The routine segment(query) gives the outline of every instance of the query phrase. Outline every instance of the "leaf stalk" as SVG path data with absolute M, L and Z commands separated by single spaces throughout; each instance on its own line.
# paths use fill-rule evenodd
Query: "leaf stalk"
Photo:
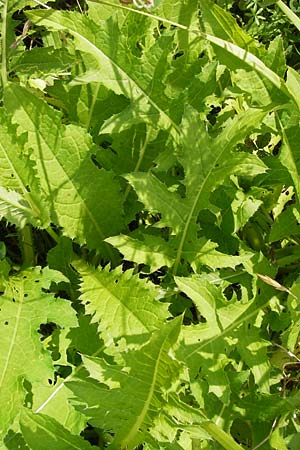
M 7 76 L 7 20 L 8 4 L 8 0 L 6 0 L 4 3 L 3 7 L 2 16 L 1 39 L 2 54 L 1 69 L 1 74 L 3 89 L 6 87 L 8 81 Z

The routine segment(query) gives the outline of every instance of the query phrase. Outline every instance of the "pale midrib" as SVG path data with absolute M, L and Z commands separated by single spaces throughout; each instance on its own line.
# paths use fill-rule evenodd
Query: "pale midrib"
M 2 84 L 4 88 L 7 84 L 7 30 L 7 23 L 8 19 L 7 15 L 8 11 L 8 0 L 5 0 L 3 6 L 1 16 L 2 16 L 1 37 L 1 51 L 2 55 L 1 62 L 1 72 Z
M 67 32 L 76 36 L 79 40 L 83 40 L 92 50 L 92 55 L 99 53 L 103 57 L 110 62 L 110 64 L 120 71 L 122 75 L 126 78 L 142 92 L 145 97 L 154 108 L 159 111 L 161 115 L 165 117 L 178 134 L 180 134 L 180 130 L 176 123 L 172 120 L 170 116 L 165 113 L 159 106 L 140 85 L 137 81 L 132 78 L 129 74 L 112 59 L 102 51 L 87 38 L 81 34 L 73 30 L 66 29 Z M 101 59 L 100 61 L 100 67 L 101 65 Z
M 137 433 L 144 420 L 147 413 L 152 400 L 157 379 L 160 363 L 162 353 L 169 335 L 167 335 L 161 345 L 157 359 L 155 364 L 152 383 L 151 383 L 148 395 L 141 412 L 132 426 L 125 438 L 121 442 L 121 449 L 125 449 L 130 443 Z
M 189 227 L 195 212 L 200 196 L 204 189 L 208 179 L 211 175 L 212 171 L 214 170 L 216 165 L 218 161 L 227 150 L 228 150 L 227 145 L 225 145 L 223 150 L 218 156 L 215 160 L 214 163 L 204 179 L 197 193 L 189 214 L 185 224 L 180 242 L 178 248 L 174 265 L 173 271 L 173 275 L 176 275 L 177 270 L 180 260 L 183 248 L 185 242 Z
M 185 356 L 187 358 L 191 358 L 195 354 L 202 350 L 204 348 L 213 343 L 217 340 L 224 336 L 229 332 L 233 330 L 238 327 L 241 323 L 246 322 L 252 317 L 256 314 L 262 309 L 266 307 L 269 304 L 270 300 L 269 298 L 265 303 L 247 314 L 245 311 L 241 313 L 241 315 L 230 325 L 222 331 L 206 341 L 205 341 L 198 345 L 196 349 L 189 353 L 186 353 Z M 254 305 L 252 303 L 249 307 L 249 308 Z
M 65 383 L 66 383 L 72 380 L 80 370 L 84 367 L 83 363 L 82 363 L 74 369 L 74 372 L 69 375 L 69 376 L 62 380 L 61 384 L 59 384 L 49 396 L 34 412 L 37 414 L 41 412 L 59 392 L 65 385 Z M 109 347 L 112 343 L 112 338 L 110 343 L 109 341 L 106 347 L 106 345 L 104 345 L 91 355 L 91 357 L 97 357 L 105 348 Z
M 3 381 L 7 372 L 15 343 L 20 321 L 21 312 L 23 305 L 24 298 L 23 291 L 23 282 L 20 287 L 19 302 L 18 308 L 16 316 L 16 320 L 14 329 L 7 356 L 5 363 L 0 380 L 0 386 L 2 386 Z

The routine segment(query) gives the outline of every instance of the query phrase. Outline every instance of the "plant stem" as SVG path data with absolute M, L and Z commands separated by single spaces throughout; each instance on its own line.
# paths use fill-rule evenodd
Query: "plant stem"
M 50 225 L 46 230 L 47 232 L 52 238 L 56 243 L 58 243 L 60 239 L 58 235 L 51 227 Z
M 23 266 L 27 267 L 31 267 L 35 266 L 36 262 L 36 258 L 35 254 L 34 245 L 32 234 L 32 228 L 30 224 L 27 224 L 26 226 L 19 231 L 20 243 L 21 250 L 23 258 Z
M 8 0 L 5 0 L 4 2 L 2 14 L 2 18 L 1 37 L 2 57 L 1 68 L 1 74 L 3 89 L 7 84 L 7 53 L 6 49 L 7 41 L 7 13 L 8 5 L 7 7 Z
M 242 450 L 242 447 L 234 441 L 234 440 L 230 435 L 225 432 L 214 423 L 210 421 L 205 422 L 201 423 L 201 428 L 202 428 L 209 433 L 211 437 L 217 441 L 220 444 L 227 450 Z
M 281 0 L 278 0 L 277 5 L 288 18 L 295 27 L 299 30 L 300 30 L 300 20 L 298 16 Z

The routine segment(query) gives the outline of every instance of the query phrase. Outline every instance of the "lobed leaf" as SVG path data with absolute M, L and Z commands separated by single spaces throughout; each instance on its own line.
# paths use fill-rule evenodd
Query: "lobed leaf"
M 32 384 L 37 383 L 48 385 L 48 379 L 52 378 L 54 371 L 50 354 L 44 350 L 38 331 L 41 325 L 52 321 L 60 327 L 70 327 L 76 325 L 76 319 L 75 312 L 67 301 L 59 298 L 54 298 L 53 294 L 45 292 L 52 282 L 59 282 L 66 279 L 60 273 L 47 268 L 42 269 L 38 266 L 11 277 L 8 280 L 4 294 L 0 298 L 1 307 L 0 316 L 1 325 L 0 334 L 1 345 L 0 366 L 1 407 L 0 422 L 1 435 L 4 436 L 17 415 L 24 402 L 26 391 L 24 384 L 25 380 Z

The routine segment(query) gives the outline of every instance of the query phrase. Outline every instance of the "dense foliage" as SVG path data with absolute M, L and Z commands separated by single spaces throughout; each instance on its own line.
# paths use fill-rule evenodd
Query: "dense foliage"
M 298 354 L 300 323 L 300 180 L 300 103 L 296 29 L 300 30 L 297 2 L 268 1 L 191 0 L 131 1 L 106 0 L 67 1 L 3 0 L 1 5 L 0 210 L 1 217 L 0 270 L 0 447 L 7 450 L 170 449 L 257 449 L 296 450 L 300 449 L 299 395 L 300 361 Z

